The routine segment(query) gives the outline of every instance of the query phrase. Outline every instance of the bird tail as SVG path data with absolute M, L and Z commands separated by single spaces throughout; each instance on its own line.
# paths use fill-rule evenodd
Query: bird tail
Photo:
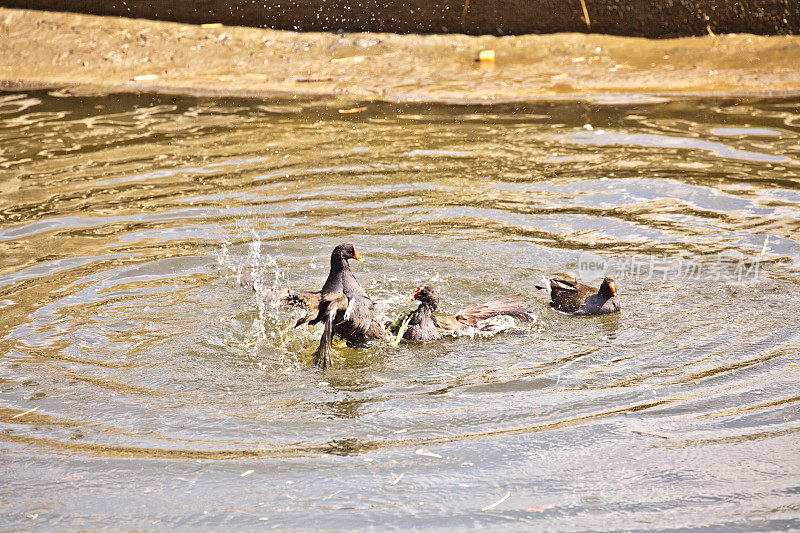
M 541 285 L 534 285 L 536 289 L 542 290 L 551 291 L 551 283 L 549 279 L 544 277 L 542 277 L 540 281 Z
M 323 330 L 319 345 L 312 356 L 313 366 L 321 368 L 325 368 L 331 364 L 332 346 L 333 337 L 334 333 L 333 328 L 337 310 L 335 306 L 330 305 L 324 319 Z
M 327 368 L 331 364 L 332 344 L 329 342 L 324 342 L 321 340 L 320 344 L 313 354 L 312 357 L 312 366 L 320 368 Z

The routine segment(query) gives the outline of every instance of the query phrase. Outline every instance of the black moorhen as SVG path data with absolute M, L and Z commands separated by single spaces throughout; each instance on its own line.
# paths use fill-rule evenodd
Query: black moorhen
M 599 289 L 573 281 L 555 278 L 544 281 L 544 286 L 537 285 L 536 289 L 549 290 L 551 298 L 550 306 L 555 310 L 575 316 L 598 315 L 619 312 L 622 307 L 616 294 L 615 280 L 605 277 Z
M 346 243 L 336 246 L 331 255 L 331 264 L 330 271 L 321 291 L 308 291 L 289 289 L 262 289 L 251 280 L 240 275 L 238 283 L 252 288 L 264 296 L 268 296 L 281 307 L 299 307 L 306 310 L 306 315 L 300 318 L 295 325 L 323 323 L 324 328 L 320 343 L 313 356 L 314 365 L 324 368 L 331 363 L 331 349 L 334 336 L 344 339 L 351 346 L 363 345 L 372 340 L 384 340 L 388 337 L 383 326 L 376 318 L 373 302 L 355 278 L 348 263 L 349 258 L 363 261 L 356 252 L 353 244 Z
M 407 321 L 407 328 L 403 335 L 404 339 L 421 341 L 438 339 L 442 337 L 443 333 L 457 331 L 468 326 L 476 327 L 482 321 L 495 316 L 504 315 L 510 316 L 521 321 L 535 321 L 535 315 L 524 308 L 522 304 L 516 300 L 518 295 L 507 296 L 495 299 L 481 305 L 462 310 L 453 316 L 434 316 L 439 303 L 439 294 L 437 289 L 429 284 L 417 288 L 411 299 L 419 301 L 419 306 L 409 314 L 401 316 L 390 326 L 390 330 L 397 334 L 401 323 Z

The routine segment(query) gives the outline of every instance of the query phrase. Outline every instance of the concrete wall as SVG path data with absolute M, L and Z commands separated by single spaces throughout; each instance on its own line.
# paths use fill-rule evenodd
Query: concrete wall
M 254 0 L 179 0 L 167 1 L 131 0 L 0 0 L 0 6 L 143 18 L 191 23 L 220 22 L 226 24 L 303 31 L 369 31 L 403 33 L 521 34 L 563 32 L 586 32 L 662 38 L 713 33 L 800 34 L 800 0 L 583 0 L 589 19 L 588 26 L 584 18 L 582 0 Z

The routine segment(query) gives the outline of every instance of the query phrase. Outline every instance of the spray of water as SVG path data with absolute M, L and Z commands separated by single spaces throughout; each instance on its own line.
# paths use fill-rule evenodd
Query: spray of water
M 288 369 L 300 360 L 297 353 L 298 335 L 290 323 L 276 313 L 283 274 L 275 257 L 264 252 L 264 244 L 257 230 L 246 222 L 237 220 L 235 233 L 225 238 L 216 255 L 221 270 L 238 285 L 255 293 L 256 299 L 257 313 L 243 342 L 254 361 L 264 361 L 264 354 L 276 355 L 278 365 Z M 245 247 L 233 245 L 245 242 Z

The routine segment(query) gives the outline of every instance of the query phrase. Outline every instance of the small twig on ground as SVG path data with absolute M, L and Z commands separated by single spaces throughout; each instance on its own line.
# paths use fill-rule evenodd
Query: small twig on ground
M 581 5 L 583 13 L 584 21 L 586 23 L 587 29 L 591 29 L 591 24 L 586 5 L 584 0 L 580 0 Z

